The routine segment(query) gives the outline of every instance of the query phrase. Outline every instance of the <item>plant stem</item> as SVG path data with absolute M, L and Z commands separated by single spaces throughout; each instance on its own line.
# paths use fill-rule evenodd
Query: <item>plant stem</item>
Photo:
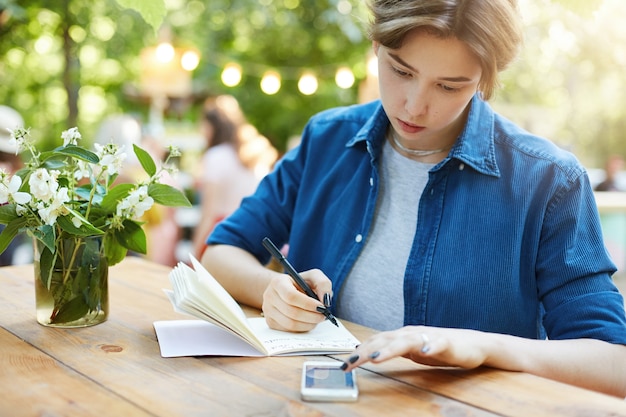
M 72 271 L 71 265 L 73 265 L 80 246 L 82 245 L 82 238 L 73 238 L 74 242 L 74 247 L 67 269 L 64 264 L 64 271 L 63 282 L 64 286 L 66 284 L 68 279 L 69 279 L 70 272 Z

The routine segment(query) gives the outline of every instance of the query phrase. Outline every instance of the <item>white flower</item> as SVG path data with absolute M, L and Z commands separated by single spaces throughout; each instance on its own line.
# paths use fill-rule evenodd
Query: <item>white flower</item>
M 0 205 L 8 203 L 9 199 L 9 186 L 10 178 L 8 173 L 4 169 L 0 169 Z
M 124 152 L 124 146 L 119 146 L 113 143 L 110 143 L 104 146 L 97 143 L 94 145 L 96 149 L 96 153 L 100 159 L 99 165 L 100 165 L 103 171 L 107 171 L 108 175 L 114 175 L 120 172 L 124 161 L 127 156 Z
M 30 129 L 17 128 L 15 129 L 7 129 L 10 133 L 10 139 L 8 143 L 9 147 L 15 147 L 15 155 L 19 154 L 25 146 L 26 139 L 30 133 Z
M 29 184 L 32 195 L 37 199 L 48 203 L 56 195 L 58 188 L 57 178 L 60 172 L 55 170 L 49 172 L 43 168 L 39 168 L 30 175 Z
M 172 157 L 179 157 L 182 155 L 180 149 L 175 145 L 170 145 L 168 146 L 169 156 Z
M 74 127 L 62 132 L 61 138 L 62 138 L 64 142 L 64 146 L 72 145 L 76 145 L 78 144 L 78 140 L 82 138 L 81 134 L 79 132 L 77 127 Z
M 148 195 L 148 188 L 145 184 L 130 192 L 128 196 L 122 200 L 120 202 L 117 207 L 116 215 L 122 218 L 139 218 L 148 210 L 153 206 L 154 202 L 153 198 Z
M 3 171 L 0 175 L 2 179 L 0 183 L 0 204 L 5 204 L 11 202 L 21 205 L 27 204 L 31 199 L 31 195 L 25 192 L 18 192 L 22 184 L 22 179 L 17 175 L 15 175 L 7 182 L 6 172 Z
M 63 205 L 70 200 L 68 193 L 68 189 L 66 187 L 62 187 L 59 192 L 55 194 L 51 202 L 47 205 L 42 202 L 38 204 L 38 212 L 43 222 L 49 225 L 54 225 L 59 215 L 65 215 L 69 213 L 69 210 Z
M 19 205 L 24 205 L 31 201 L 31 194 L 24 192 L 18 192 L 22 184 L 22 180 L 20 176 L 14 175 L 11 179 L 8 189 L 10 197 L 12 201 Z
M 74 173 L 74 178 L 77 182 L 84 178 L 89 178 L 91 172 L 90 169 L 90 164 L 84 161 L 78 159 L 76 169 Z

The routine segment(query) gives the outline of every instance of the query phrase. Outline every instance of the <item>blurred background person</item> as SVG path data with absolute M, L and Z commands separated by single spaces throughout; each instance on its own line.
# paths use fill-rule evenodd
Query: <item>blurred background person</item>
M 19 112 L 12 108 L 4 105 L 0 105 L 0 168 L 9 174 L 13 174 L 23 167 L 23 162 L 21 158 L 17 153 L 17 145 L 11 141 L 11 135 L 9 129 L 24 128 L 24 122 L 22 117 Z M 19 264 L 23 264 L 32 262 L 32 245 L 25 235 L 20 233 L 13 240 L 6 249 L 0 256 L 0 266 Z M 4 229 L 5 225 L 0 225 L 0 232 Z
M 147 178 L 146 174 L 134 152 L 133 147 L 135 143 L 151 155 L 157 165 L 162 162 L 166 156 L 166 148 L 155 139 L 150 136 L 143 134 L 142 127 L 139 121 L 130 115 L 112 115 L 103 120 L 95 136 L 95 142 L 104 145 L 112 142 L 124 147 L 124 151 L 127 156 L 123 164 L 123 169 L 116 180 L 120 183 L 135 182 Z M 175 207 L 169 207 L 155 204 L 151 209 L 146 212 L 140 220 L 145 221 L 144 230 L 146 234 L 147 248 L 146 259 L 168 266 L 173 266 L 177 263 L 176 248 L 181 236 L 181 230 L 175 219 Z M 180 189 L 178 182 L 167 172 L 163 172 L 161 176 L 161 182 Z
M 228 94 L 208 98 L 204 103 L 200 126 L 201 132 L 206 141 L 206 147 L 202 158 L 196 183 L 201 209 L 201 217 L 193 233 L 193 255 L 199 259 L 206 246 L 206 239 L 217 223 L 238 208 L 243 198 L 253 193 L 259 182 L 271 169 L 278 157 L 278 152 L 265 137 L 260 134 L 255 127 L 248 123 L 236 99 Z
M 622 169 L 624 165 L 624 161 L 622 157 L 618 155 L 611 155 L 607 160 L 605 166 L 605 179 L 595 187 L 594 191 L 624 191 L 618 182 L 617 177 L 619 173 Z

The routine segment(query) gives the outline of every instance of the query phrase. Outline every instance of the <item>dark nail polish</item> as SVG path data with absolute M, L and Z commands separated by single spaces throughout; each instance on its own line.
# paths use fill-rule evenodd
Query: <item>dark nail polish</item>
M 359 355 L 355 355 L 351 356 L 348 360 L 350 364 L 352 364 L 356 362 L 359 358 Z
M 380 352 L 378 351 L 373 352 L 370 356 L 370 359 L 375 359 L 380 356 Z
M 327 310 L 325 307 L 319 306 L 315 308 L 317 309 L 316 310 L 320 313 L 324 314 Z
M 323 297 L 323 302 L 326 307 L 330 307 L 331 305 L 331 297 L 329 293 L 325 293 Z
M 344 362 L 344 363 L 341 364 L 340 369 L 345 371 L 347 369 L 348 365 L 348 364 Z

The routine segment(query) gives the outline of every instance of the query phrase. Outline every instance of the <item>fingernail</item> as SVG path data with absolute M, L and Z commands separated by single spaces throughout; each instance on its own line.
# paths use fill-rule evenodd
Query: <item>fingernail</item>
M 351 356 L 348 360 L 350 364 L 352 364 L 356 362 L 359 358 L 359 355 L 355 355 Z
M 330 307 L 331 305 L 331 297 L 329 293 L 325 293 L 323 297 L 323 302 L 326 307 Z
M 380 356 L 380 352 L 378 351 L 373 352 L 370 356 L 370 359 L 375 359 Z
M 345 371 L 347 369 L 348 365 L 348 364 L 344 362 L 344 363 L 341 364 L 340 369 Z
M 422 347 L 421 352 L 424 353 L 428 353 L 430 350 L 430 346 L 426 345 Z
M 316 310 L 321 313 L 323 314 L 328 310 L 325 307 L 319 306 L 315 308 L 317 309 Z

